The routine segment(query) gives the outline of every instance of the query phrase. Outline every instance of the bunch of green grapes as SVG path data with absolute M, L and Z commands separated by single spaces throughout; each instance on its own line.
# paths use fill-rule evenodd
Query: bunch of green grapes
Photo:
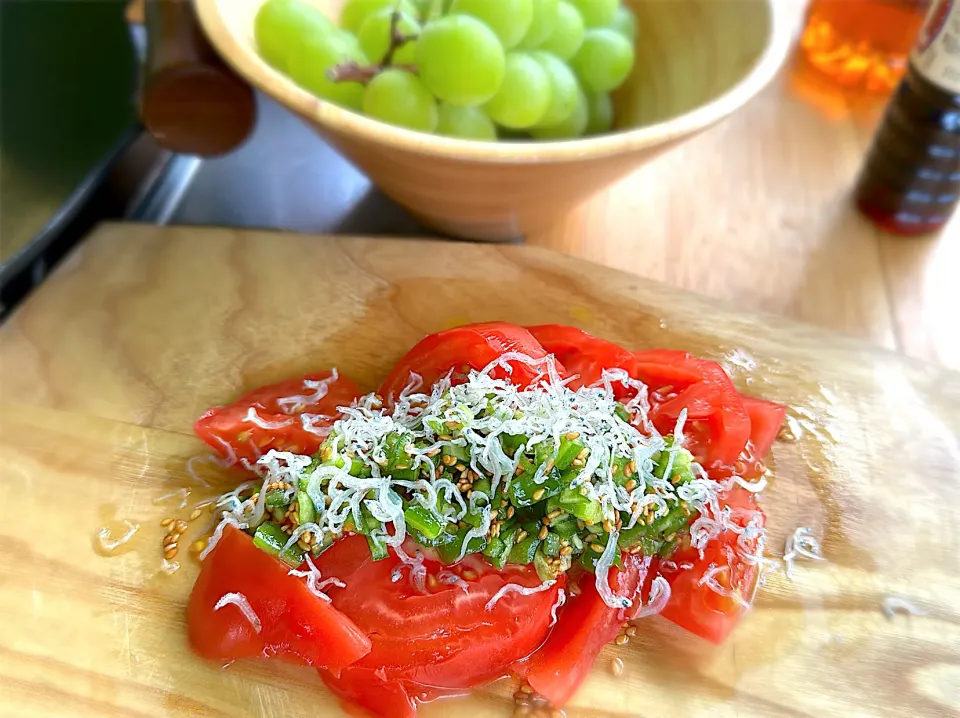
M 267 0 L 255 18 L 255 37 L 264 60 L 318 97 L 391 124 L 424 132 L 475 140 L 530 138 L 551 141 L 607 132 L 614 126 L 614 111 L 610 96 L 630 75 L 635 60 L 636 20 L 630 9 L 617 0 L 345 0 L 338 27 L 305 0 Z

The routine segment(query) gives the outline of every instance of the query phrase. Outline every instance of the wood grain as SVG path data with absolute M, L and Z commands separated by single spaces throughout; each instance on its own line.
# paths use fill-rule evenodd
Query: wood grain
M 626 647 L 607 647 L 566 713 L 570 718 L 637 716 L 953 716 L 960 707 L 960 376 L 777 317 L 736 313 L 706 299 L 534 248 L 413 241 L 321 238 L 267 233 L 109 225 L 100 228 L 0 330 L 0 486 L 18 501 L 0 527 L 0 616 L 0 705 L 7 716 L 93 716 L 307 716 L 340 714 L 336 705 L 309 670 L 245 662 L 223 670 L 195 659 L 184 644 L 183 608 L 198 567 L 187 557 L 173 577 L 159 574 L 160 517 L 185 514 L 207 495 L 195 485 L 186 510 L 155 499 L 190 483 L 183 464 L 202 449 L 189 427 L 200 411 L 256 385 L 335 364 L 370 388 L 398 356 L 425 333 L 464 322 L 500 318 L 520 323 L 568 322 L 631 347 L 683 347 L 723 361 L 743 389 L 789 404 L 792 441 L 779 442 L 774 449 L 775 482 L 762 502 L 770 517 L 770 553 L 780 555 L 785 535 L 803 524 L 823 536 L 828 564 L 800 564 L 794 583 L 773 574 L 754 610 L 724 647 L 712 648 L 656 617 L 641 624 L 640 637 Z M 509 716 L 512 687 L 503 681 L 468 699 L 429 705 L 423 716 Z M 142 528 L 117 556 L 103 557 L 95 551 L 95 534 L 102 527 L 117 531 L 125 518 Z M 926 616 L 885 618 L 880 603 L 889 594 L 909 599 L 928 612 Z M 608 668 L 614 655 L 624 659 L 625 675 L 615 679 Z M 208 514 L 191 531 L 203 530 Z
M 550 229 L 530 235 L 527 242 L 731 302 L 742 309 L 778 313 L 960 370 L 960 328 L 955 308 L 960 305 L 960 283 L 954 280 L 960 261 L 960 214 L 938 236 L 906 240 L 882 233 L 856 212 L 848 196 L 876 126 L 889 98 L 848 93 L 823 78 L 798 57 L 760 95 L 720 125 L 661 156 L 589 200 Z

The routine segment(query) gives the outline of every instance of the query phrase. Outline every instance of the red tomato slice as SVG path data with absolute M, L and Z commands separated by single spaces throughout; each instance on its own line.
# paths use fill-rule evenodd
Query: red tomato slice
M 453 370 L 453 383 L 457 383 L 471 370 L 481 370 L 505 353 L 518 352 L 537 360 L 547 354 L 533 336 L 523 328 L 505 323 L 496 322 L 463 326 L 430 335 L 422 340 L 397 363 L 380 388 L 380 394 L 387 400 L 400 394 L 408 384 L 412 373 L 420 375 L 424 387 L 428 388 Z M 537 369 L 521 362 L 511 362 L 512 374 L 499 367 L 491 373 L 494 377 L 506 379 L 521 387 L 529 385 L 540 373 Z M 557 367 L 562 376 L 563 367 Z
M 569 385 L 575 389 L 581 386 L 589 386 L 600 380 L 604 369 L 623 369 L 631 374 L 635 361 L 632 354 L 614 343 L 592 336 L 577 328 L 558 325 L 542 325 L 527 328 L 547 352 L 554 354 L 563 365 L 568 375 L 578 374 L 580 378 Z
M 778 435 L 786 413 L 786 407 L 777 403 L 754 397 L 742 395 L 741 397 L 745 409 L 750 419 L 751 427 L 750 440 L 757 455 L 763 457 L 767 455 Z
M 352 711 L 355 707 L 359 707 L 371 715 L 386 718 L 417 718 L 417 702 L 410 694 L 402 681 L 384 679 L 378 671 L 370 668 L 347 667 L 337 676 L 328 671 L 319 671 L 321 678 L 327 686 L 340 700 L 345 710 Z
M 359 552 L 359 544 L 366 551 L 365 539 L 357 536 L 343 539 L 318 557 L 316 564 L 324 576 L 338 576 L 348 588 L 328 590 L 334 605 L 371 637 L 373 649 L 355 667 L 376 671 L 384 681 L 401 681 L 442 689 L 467 689 L 504 675 L 512 663 L 532 653 L 548 635 L 551 611 L 564 580 L 549 588 L 527 595 L 514 591 L 504 594 L 488 611 L 486 606 L 508 583 L 536 589 L 541 583 L 532 567 L 509 567 L 501 572 L 475 554 L 451 568 L 426 558 L 425 593 L 421 593 L 410 579 L 409 571 L 392 552 L 386 560 L 374 561 L 368 556 L 351 571 L 348 564 Z M 456 574 L 460 580 L 455 584 L 442 582 L 439 578 Z M 393 582 L 394 570 L 401 570 L 403 579 Z
M 698 432 L 696 426 L 688 426 L 684 432 L 695 435 L 695 442 L 689 447 L 699 462 L 712 471 L 733 467 L 750 437 L 750 421 L 740 396 L 726 372 L 717 363 L 687 356 L 680 352 L 656 350 L 643 353 L 646 359 L 659 357 L 669 362 L 669 379 L 663 377 L 671 391 L 678 390 L 674 395 L 664 401 L 652 395 L 651 414 L 654 423 L 661 432 L 671 432 L 682 409 L 687 409 L 689 422 L 702 421 L 709 427 L 709 433 Z M 699 374 L 699 382 L 685 384 L 683 375 Z M 650 387 L 655 393 L 663 387 L 651 382 Z M 653 377 L 648 373 L 645 378 L 638 376 L 649 383 Z M 693 451 L 696 446 L 700 451 Z
M 297 662 L 336 671 L 354 663 L 370 651 L 372 642 L 351 620 L 332 605 L 311 593 L 303 579 L 288 574 L 289 567 L 255 546 L 251 538 L 236 528 L 227 526 L 217 545 L 203 561 L 201 571 L 190 597 L 187 614 L 189 640 L 194 651 L 204 659 L 230 661 L 246 658 L 279 656 Z M 215 606 L 226 595 L 232 593 L 243 595 L 260 622 L 260 631 L 256 630 L 238 606 L 229 604 L 217 610 Z
M 596 657 L 605 645 L 614 639 L 623 625 L 638 608 L 642 590 L 647 578 L 647 560 L 635 555 L 625 554 L 623 558 L 624 566 L 622 570 L 610 569 L 611 586 L 617 594 L 631 597 L 636 605 L 628 609 L 615 609 L 606 605 L 597 591 L 593 574 L 585 574 L 580 583 L 580 594 L 570 599 L 561 610 L 557 624 L 544 645 L 527 661 L 515 665 L 513 670 L 525 678 L 537 692 L 557 707 L 566 703 L 589 673 Z
M 677 552 L 671 559 L 678 567 L 692 564 L 692 568 L 682 569 L 672 572 L 661 571 L 671 586 L 671 596 L 661 615 L 685 629 L 716 644 L 723 642 L 748 609 L 747 605 L 752 599 L 759 576 L 759 567 L 744 562 L 742 551 L 737 544 L 740 535 L 733 531 L 726 531 L 706 546 L 703 559 L 695 549 L 689 548 Z M 721 499 L 721 505 L 726 505 L 733 509 L 732 520 L 742 527 L 755 512 L 759 512 L 762 526 L 766 520 L 756 503 L 754 496 L 745 490 L 736 488 Z M 724 595 L 701 583 L 710 567 L 716 567 L 713 576 Z
M 329 380 L 333 373 L 326 371 L 256 389 L 248 393 L 232 404 L 211 409 L 204 413 L 194 425 L 195 433 L 224 458 L 231 458 L 231 450 L 238 460 L 256 461 L 260 455 L 272 449 L 303 454 L 315 454 L 324 438 L 323 430 L 329 428 L 338 415 L 337 407 L 348 405 L 361 394 L 355 383 L 344 377 L 326 383 L 326 393 L 308 383 Z M 301 418 L 303 414 L 321 415 L 329 418 L 316 418 L 311 423 L 316 433 L 307 430 Z M 262 423 L 273 428 L 265 428 L 246 419 L 252 408 Z

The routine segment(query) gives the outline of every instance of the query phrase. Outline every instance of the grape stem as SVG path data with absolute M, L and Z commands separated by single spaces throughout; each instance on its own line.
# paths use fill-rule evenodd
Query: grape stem
M 393 59 L 397 51 L 406 43 L 417 39 L 417 34 L 405 34 L 400 29 L 399 24 L 402 17 L 399 9 L 395 9 L 391 15 L 390 44 L 388 49 L 379 65 L 362 66 L 355 61 L 349 61 L 338 64 L 328 70 L 326 74 L 330 82 L 357 82 L 363 84 L 367 84 L 380 73 L 389 68 L 395 68 L 417 73 L 417 68 L 412 65 L 393 65 Z
M 417 34 L 406 34 L 401 31 L 399 26 L 402 16 L 398 6 L 393 11 L 391 15 L 390 38 L 390 45 L 381 63 L 385 67 L 391 67 L 395 53 L 407 43 L 417 39 Z
M 327 70 L 327 78 L 333 83 L 346 82 L 354 82 L 362 84 L 367 84 L 380 73 L 392 67 L 387 65 L 377 65 L 363 66 L 354 61 L 348 61 L 339 64 Z M 391 69 L 400 69 L 415 73 L 418 69 L 413 65 L 395 65 Z

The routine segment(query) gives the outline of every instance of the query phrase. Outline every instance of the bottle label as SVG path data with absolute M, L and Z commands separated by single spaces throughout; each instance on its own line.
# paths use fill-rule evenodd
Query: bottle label
M 934 0 L 929 10 L 926 20 L 911 58 L 914 67 L 930 81 L 949 92 L 960 93 L 960 0 Z

